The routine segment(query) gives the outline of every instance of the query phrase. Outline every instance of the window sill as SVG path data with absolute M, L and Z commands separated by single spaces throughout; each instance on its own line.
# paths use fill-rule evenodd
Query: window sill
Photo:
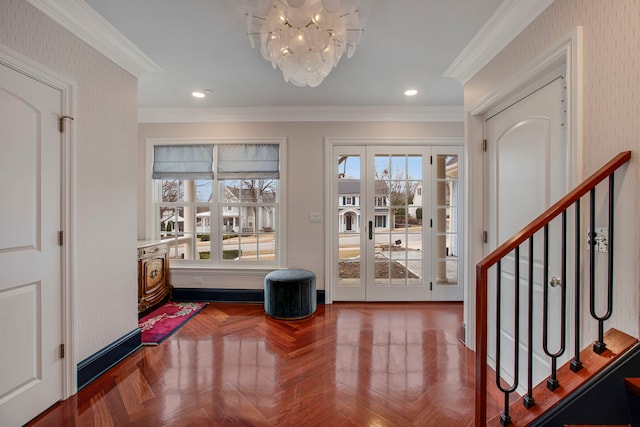
M 272 271 L 286 268 L 278 265 L 249 265 L 227 266 L 214 265 L 192 264 L 182 263 L 178 264 L 174 263 L 170 263 L 170 270 L 183 274 L 199 274 L 204 272 L 209 273 L 227 273 L 247 275 L 264 275 Z

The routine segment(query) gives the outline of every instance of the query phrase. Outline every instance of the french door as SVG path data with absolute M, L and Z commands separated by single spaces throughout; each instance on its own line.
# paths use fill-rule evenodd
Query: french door
M 459 279 L 461 270 L 459 207 L 461 178 L 458 165 L 461 161 L 461 147 L 347 145 L 332 147 L 332 192 L 331 221 L 333 253 L 331 277 L 334 301 L 400 301 L 463 300 L 462 284 Z

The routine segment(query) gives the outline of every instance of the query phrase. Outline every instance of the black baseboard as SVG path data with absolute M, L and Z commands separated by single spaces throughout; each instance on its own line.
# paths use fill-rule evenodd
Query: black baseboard
M 78 390 L 80 390 L 109 369 L 141 347 L 141 330 L 137 328 L 91 356 L 77 364 L 77 384 Z
M 180 302 L 231 302 L 254 303 L 264 303 L 264 291 L 260 289 L 223 289 L 201 288 L 173 288 L 172 293 L 172 300 Z M 325 290 L 317 290 L 317 304 L 325 304 Z

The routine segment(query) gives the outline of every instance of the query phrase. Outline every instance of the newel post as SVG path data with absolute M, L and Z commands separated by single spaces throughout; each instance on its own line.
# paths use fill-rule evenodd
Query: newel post
M 487 382 L 487 277 L 487 271 L 479 264 L 476 269 L 476 359 L 476 370 L 475 374 L 476 380 L 475 407 L 475 423 L 476 427 L 485 426 L 487 417 L 486 408 Z

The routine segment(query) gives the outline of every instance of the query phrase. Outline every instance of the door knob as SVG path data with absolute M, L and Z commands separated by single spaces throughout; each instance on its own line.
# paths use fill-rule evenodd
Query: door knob
M 562 280 L 554 276 L 550 280 L 550 284 L 553 288 L 554 287 L 562 286 Z

